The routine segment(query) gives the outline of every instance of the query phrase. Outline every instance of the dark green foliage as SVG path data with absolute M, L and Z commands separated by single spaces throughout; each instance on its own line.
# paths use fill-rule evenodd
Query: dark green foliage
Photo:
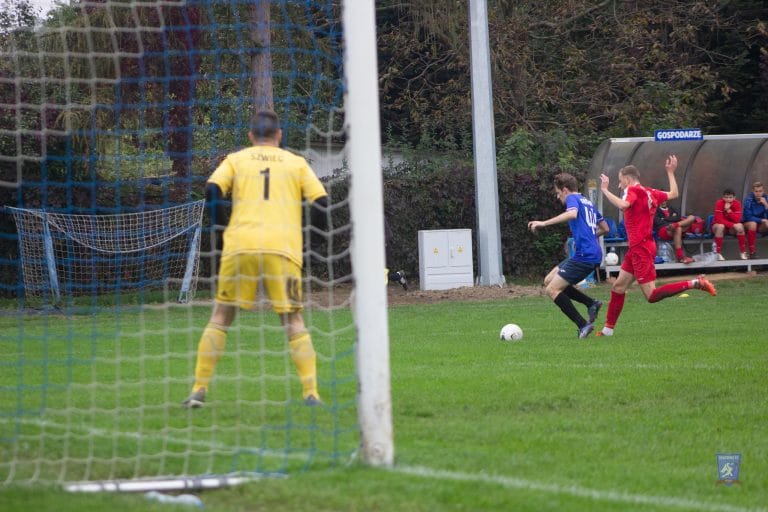
M 477 274 L 477 231 L 474 169 L 464 164 L 450 165 L 437 165 L 418 162 L 401 164 L 390 169 L 384 175 L 384 202 L 386 219 L 392 234 L 387 241 L 387 265 L 394 270 L 404 269 L 410 276 L 419 276 L 418 230 L 453 229 L 473 229 L 473 243 L 474 267 Z M 562 208 L 554 193 L 553 178 L 562 170 L 554 166 L 540 167 L 526 172 L 515 172 L 505 169 L 498 170 L 499 205 L 503 268 L 504 275 L 520 277 L 540 277 L 563 258 L 568 229 L 566 224 L 545 230 L 534 236 L 527 229 L 528 220 L 549 218 L 560 213 Z M 348 251 L 351 229 L 347 227 L 333 236 L 329 245 L 322 244 L 315 249 L 322 254 L 334 255 L 333 273 L 336 277 L 349 274 L 350 262 Z M 346 226 L 349 218 L 347 199 L 350 176 L 335 176 L 327 185 L 334 207 L 332 217 L 334 227 Z M 328 275 L 323 261 L 312 259 L 312 275 Z

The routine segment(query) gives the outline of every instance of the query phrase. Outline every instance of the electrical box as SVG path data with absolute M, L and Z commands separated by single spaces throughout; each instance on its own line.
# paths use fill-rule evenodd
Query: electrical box
M 421 290 L 438 290 L 474 286 L 472 239 L 472 229 L 453 229 L 451 230 L 419 230 L 418 235 L 419 257 L 419 277 Z

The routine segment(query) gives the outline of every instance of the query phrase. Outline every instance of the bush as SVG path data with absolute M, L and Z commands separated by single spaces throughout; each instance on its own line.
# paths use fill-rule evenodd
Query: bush
M 389 229 L 392 234 L 387 241 L 386 252 L 387 265 L 394 270 L 404 269 L 410 276 L 417 276 L 419 270 L 418 231 L 441 229 L 472 229 L 475 274 L 478 269 L 477 218 L 474 169 L 466 166 L 434 165 L 406 162 L 390 169 L 384 175 L 384 208 Z M 562 206 L 556 198 L 553 185 L 554 176 L 563 170 L 555 167 L 539 168 L 521 173 L 501 168 L 498 173 L 499 208 L 503 272 L 509 278 L 540 278 L 565 256 L 564 248 L 569 232 L 565 224 L 532 235 L 527 229 L 528 220 L 549 218 L 562 212 Z M 346 200 L 349 187 L 349 175 L 340 175 L 326 183 L 334 209 L 332 220 L 335 227 L 348 225 L 349 215 Z M 347 228 L 335 234 L 330 243 L 331 247 L 325 245 L 320 253 L 336 254 L 332 272 L 337 276 L 346 275 L 351 271 L 348 250 L 351 230 Z M 321 262 L 313 261 L 313 273 L 326 274 Z M 583 180 L 584 174 L 579 174 L 576 179 Z

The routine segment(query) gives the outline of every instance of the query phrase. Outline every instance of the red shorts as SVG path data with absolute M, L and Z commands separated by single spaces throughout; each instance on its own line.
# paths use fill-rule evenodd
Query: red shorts
M 656 278 L 655 264 L 656 248 L 656 244 L 654 240 L 649 238 L 638 244 L 629 248 L 625 255 L 620 269 L 633 275 L 637 282 L 641 284 L 654 281 Z
M 667 226 L 666 226 L 659 228 L 657 231 L 657 235 L 659 239 L 665 241 L 669 241 L 673 239 L 673 236 L 669 234 L 668 229 L 667 231 Z
M 656 232 L 659 239 L 663 241 L 669 241 L 673 240 L 673 235 L 668 232 L 667 227 L 671 227 L 671 223 L 669 225 L 659 228 Z M 691 226 L 683 227 L 682 232 L 683 235 L 689 232 L 692 225 Z

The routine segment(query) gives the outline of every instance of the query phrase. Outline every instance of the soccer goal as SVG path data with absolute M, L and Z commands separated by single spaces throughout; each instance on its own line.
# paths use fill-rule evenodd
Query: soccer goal
M 374 465 L 392 465 L 394 453 L 391 415 L 384 255 L 374 0 L 81 0 L 58 3 L 37 21 L 11 16 L 19 25 L 0 29 L 0 196 L 5 222 L 0 223 L 0 458 L 0 485 L 61 485 L 71 490 L 174 491 L 231 485 L 256 478 L 344 465 L 357 458 Z M 305 236 L 304 317 L 315 348 L 322 407 L 306 407 L 281 325 L 265 299 L 248 311 L 241 311 L 231 328 L 203 409 L 186 409 L 180 405 L 192 386 L 199 339 L 211 313 L 221 239 L 207 220 L 203 198 L 206 180 L 226 154 L 246 146 L 250 116 L 263 106 L 275 109 L 282 122 L 284 147 L 305 156 L 326 185 L 331 197 L 329 230 Z
M 17 227 L 24 295 L 28 302 L 49 306 L 73 305 L 77 297 L 103 297 L 109 300 L 125 295 L 161 290 L 171 294 L 175 291 L 178 302 L 188 302 L 194 295 L 197 283 L 203 207 L 203 200 L 178 206 L 134 213 L 103 215 L 83 215 L 46 212 L 42 210 L 21 208 L 9 208 L 14 217 Z

